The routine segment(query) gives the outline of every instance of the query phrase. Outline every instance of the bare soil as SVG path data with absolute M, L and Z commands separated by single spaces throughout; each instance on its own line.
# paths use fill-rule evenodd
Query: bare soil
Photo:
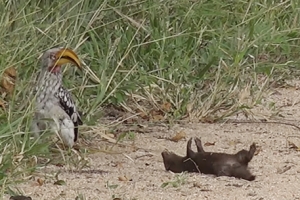
M 87 199 L 105 199 L 140 200 L 144 199 L 163 200 L 173 199 L 178 200 L 209 199 L 219 200 L 228 199 L 249 199 L 253 200 L 274 199 L 300 199 L 300 159 L 299 155 L 300 139 L 300 130 L 296 127 L 290 125 L 271 123 L 218 123 L 214 124 L 194 123 L 176 124 L 170 129 L 158 127 L 153 129 L 152 133 L 136 133 L 134 141 L 124 141 L 122 146 L 116 146 L 112 149 L 117 153 L 108 153 L 100 152 L 88 155 L 90 167 L 82 170 L 67 170 L 63 167 L 51 166 L 43 170 L 50 172 L 61 171 L 58 178 L 65 181 L 67 185 L 54 185 L 54 179 L 47 179 L 40 187 L 34 179 L 18 186 L 21 192 L 35 199 L 75 199 L 80 193 Z M 229 153 L 234 153 L 244 148 L 248 149 L 254 141 L 259 149 L 249 164 L 249 169 L 257 178 L 251 182 L 230 177 L 219 177 L 194 173 L 186 174 L 176 174 L 165 171 L 160 152 L 167 149 L 181 155 L 186 154 L 186 142 L 191 137 L 201 137 L 205 150 Z M 297 86 L 299 82 L 294 82 L 291 87 L 279 89 L 273 89 L 271 93 L 267 95 L 262 106 L 255 107 L 252 111 L 256 119 L 272 119 L 272 121 L 292 123 L 298 125 L 300 110 L 300 92 Z M 174 136 L 181 131 L 186 134 L 186 139 L 175 142 L 166 139 Z M 113 146 L 113 144 L 106 141 L 100 140 L 97 145 L 104 148 Z M 242 116 L 236 116 L 231 119 L 241 120 Z

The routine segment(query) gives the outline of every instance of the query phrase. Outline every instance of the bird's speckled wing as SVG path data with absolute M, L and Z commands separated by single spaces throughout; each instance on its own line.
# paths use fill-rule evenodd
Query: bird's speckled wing
M 57 93 L 57 96 L 59 100 L 61 106 L 71 119 L 73 121 L 74 125 L 74 135 L 75 133 L 74 142 L 78 141 L 77 140 L 78 134 L 78 125 L 82 125 L 83 124 L 81 118 L 81 117 L 76 108 L 76 106 L 69 91 L 68 91 L 62 87 L 60 87 Z

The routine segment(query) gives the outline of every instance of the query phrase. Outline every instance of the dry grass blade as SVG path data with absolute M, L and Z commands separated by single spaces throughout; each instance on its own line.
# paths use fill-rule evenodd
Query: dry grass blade
M 145 32 L 149 33 L 149 32 L 143 25 L 143 23 L 140 23 L 132 18 L 126 15 L 125 15 L 122 13 L 117 9 L 113 7 L 111 8 L 122 17 L 130 21 L 131 23 L 134 27 L 140 29 L 138 28 L 142 28 Z
M 255 117 L 261 114 L 267 118 L 280 116 L 282 109 L 288 108 L 275 106 L 275 101 L 269 104 L 264 104 L 265 92 L 285 83 L 289 79 L 300 76 L 297 68 L 300 58 L 297 54 L 300 50 L 299 29 L 299 5 L 293 1 L 259 1 L 241 1 L 237 4 L 231 1 L 225 4 L 221 0 L 211 1 L 128 1 L 124 0 L 112 1 L 98 1 L 82 0 L 74 2 L 68 1 L 48 1 L 32 0 L 30 1 L 3 1 L 0 10 L 2 14 L 0 34 L 1 64 L 0 82 L 1 89 L 0 107 L 9 106 L 0 116 L 0 149 L 2 149 L 0 160 L 0 180 L 2 194 L 9 192 L 8 188 L 14 180 L 26 180 L 37 167 L 31 158 L 50 160 L 56 155 L 55 160 L 62 166 L 72 168 L 87 167 L 82 158 L 73 158 L 91 153 L 91 149 L 99 150 L 102 146 L 102 142 L 110 146 L 123 148 L 119 151 L 124 153 L 127 138 L 139 133 L 135 144 L 144 145 L 142 138 L 149 133 L 149 126 L 156 125 L 150 132 L 155 132 L 158 126 L 168 127 L 187 118 L 191 121 L 212 123 L 241 113 L 243 117 Z M 83 114 L 84 126 L 80 127 L 78 155 L 73 151 L 68 152 L 53 145 L 51 149 L 42 136 L 37 140 L 32 141 L 30 129 L 33 112 L 31 106 L 33 97 L 29 95 L 35 85 L 31 83 L 39 69 L 37 64 L 40 53 L 54 46 L 70 47 L 79 53 L 84 67 L 84 75 L 65 67 L 63 83 L 77 98 L 76 103 Z M 106 127 L 102 122 L 104 106 L 113 106 L 123 111 L 122 117 L 105 119 Z M 120 122 L 130 134 L 123 140 L 119 140 L 118 133 L 124 130 L 119 131 L 116 127 Z M 137 152 L 130 147 L 125 163 L 138 160 L 130 158 Z M 298 150 L 299 146 L 293 139 L 290 147 Z M 253 110 L 259 103 L 263 108 L 260 113 Z M 296 106 L 299 100 L 295 97 L 289 106 Z M 112 194 L 105 192 L 108 198 L 96 197 L 102 199 L 114 198 Z M 172 140 L 177 141 L 185 138 L 179 135 Z M 42 188 L 48 184 L 40 182 Z M 99 162 L 103 168 L 107 166 Z M 275 83 L 271 89 L 270 83 Z M 102 153 L 112 153 L 107 150 Z M 88 199 L 93 199 L 87 193 Z M 52 152 L 52 148 L 59 151 Z M 170 140 L 170 136 L 164 138 Z M 10 66 L 17 68 L 6 68 Z

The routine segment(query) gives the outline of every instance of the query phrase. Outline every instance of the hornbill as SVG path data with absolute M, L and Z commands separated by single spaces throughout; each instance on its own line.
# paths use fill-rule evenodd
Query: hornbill
M 58 135 L 62 140 L 64 144 L 71 148 L 77 140 L 78 136 L 78 125 L 82 125 L 82 121 L 70 92 L 63 87 L 62 82 L 62 71 L 61 67 L 63 64 L 70 63 L 75 65 L 80 69 L 82 69 L 80 60 L 76 54 L 71 49 L 59 47 L 47 50 L 41 57 L 41 69 L 36 82 L 34 93 L 35 93 L 34 116 L 31 126 L 31 130 L 37 138 L 43 130 L 49 129 L 58 134 Z

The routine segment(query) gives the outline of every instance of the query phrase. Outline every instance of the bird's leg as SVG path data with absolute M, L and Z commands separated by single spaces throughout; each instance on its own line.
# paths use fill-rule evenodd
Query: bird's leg
M 61 154 L 64 161 L 66 161 L 65 155 L 64 155 L 63 151 L 57 143 L 56 142 L 56 146 L 59 150 L 60 154 Z M 58 136 L 60 138 L 59 134 L 56 130 L 56 133 Z

